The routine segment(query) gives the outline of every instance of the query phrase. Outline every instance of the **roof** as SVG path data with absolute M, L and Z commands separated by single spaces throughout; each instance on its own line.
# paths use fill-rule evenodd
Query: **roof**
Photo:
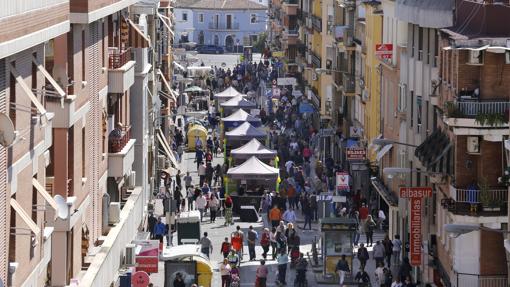
M 188 7 L 194 9 L 220 10 L 267 10 L 266 6 L 256 3 L 250 0 L 199 0 Z
M 215 98 L 232 98 L 239 95 L 243 95 L 234 88 L 233 87 L 229 87 L 223 91 L 214 95 Z
M 249 176 L 251 180 L 251 178 L 255 177 L 270 178 L 274 178 L 278 177 L 279 173 L 279 169 L 271 167 L 258 159 L 254 156 L 252 156 L 242 164 L 238 166 L 230 168 L 227 172 L 228 175 L 233 178 L 245 178 Z
M 256 106 L 256 104 L 252 102 L 245 99 L 242 95 L 238 95 L 225 102 L 220 104 L 223 107 L 231 107 L 250 108 L 255 108 Z
M 260 130 L 256 128 L 248 122 L 245 122 L 236 128 L 230 131 L 225 133 L 226 137 L 239 138 L 247 138 L 245 137 L 254 138 L 261 138 L 266 136 L 266 132 L 262 130 Z
M 262 144 L 257 139 L 253 138 L 252 140 L 241 147 L 232 150 L 231 153 L 233 157 L 242 158 L 240 157 L 256 156 L 260 158 L 272 158 L 278 153 L 274 150 L 269 149 Z
M 259 122 L 262 120 L 261 119 L 252 115 L 248 113 L 242 109 L 239 109 L 227 117 L 220 119 L 224 122 L 237 122 L 241 121 L 254 122 Z
M 194 4 L 197 2 L 202 1 L 200 0 L 177 0 L 171 5 L 175 8 L 189 8 Z

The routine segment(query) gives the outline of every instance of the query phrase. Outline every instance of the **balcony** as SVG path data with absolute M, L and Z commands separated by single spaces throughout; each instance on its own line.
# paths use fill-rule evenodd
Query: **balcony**
M 442 201 L 442 205 L 446 207 L 451 212 L 457 215 L 480 216 L 507 216 L 508 194 L 508 189 L 501 187 L 488 187 L 484 192 L 479 189 L 471 188 L 458 188 L 450 184 L 450 198 Z
M 352 74 L 348 73 L 344 73 L 343 76 L 342 80 L 342 84 L 343 90 L 345 94 L 350 94 L 354 95 L 356 86 L 355 83 L 355 76 Z
M 135 76 L 135 61 L 131 60 L 131 49 L 129 48 L 125 50 L 120 50 L 117 48 L 109 48 L 109 57 L 108 90 L 109 93 L 117 93 L 122 94 L 130 88 L 134 84 Z
M 311 62 L 315 69 L 316 68 L 321 68 L 321 59 L 318 55 L 311 51 L 310 50 L 309 54 L 311 58 Z
M 508 117 L 510 109 L 510 102 L 506 101 L 449 101 L 444 103 L 445 121 L 449 126 L 457 126 L 477 128 L 490 127 L 494 127 L 499 128 L 508 127 Z
M 319 33 L 323 32 L 322 31 L 322 19 L 314 15 L 312 15 L 311 18 L 311 22 L 313 29 Z
M 108 142 L 109 146 L 108 163 L 108 177 L 122 177 L 129 174 L 132 168 L 134 160 L 134 144 L 136 140 L 131 138 L 130 131 L 130 127 L 123 129 L 115 129 L 110 133 Z
M 218 31 L 235 31 L 240 29 L 239 27 L 239 23 L 235 22 L 227 23 L 223 22 L 210 22 L 208 26 L 209 30 Z
M 284 13 L 288 16 L 293 16 L 298 15 L 298 0 L 284 0 L 283 5 L 283 13 Z
M 456 286 L 469 286 L 490 287 L 508 287 L 508 277 L 506 274 L 498 275 L 485 275 L 467 274 L 457 273 L 458 281 L 457 279 L 458 285 Z

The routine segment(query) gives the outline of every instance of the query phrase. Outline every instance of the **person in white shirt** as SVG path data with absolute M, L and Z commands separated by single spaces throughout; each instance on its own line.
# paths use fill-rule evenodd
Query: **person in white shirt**
M 296 216 L 293 208 L 289 208 L 283 213 L 282 218 L 283 219 L 285 223 L 290 223 L 295 224 L 296 222 Z
M 200 193 L 198 197 L 197 197 L 195 201 L 196 201 L 196 208 L 199 210 L 201 218 L 200 219 L 202 222 L 203 218 L 205 209 L 207 202 L 206 198 L 204 197 L 202 193 Z
M 231 267 L 227 258 L 225 258 L 219 267 L 222 281 L 222 287 L 226 287 L 230 286 L 230 275 Z
M 379 263 L 378 267 L 375 270 L 375 278 L 377 283 L 380 284 L 384 284 L 385 275 L 384 272 L 384 263 Z
M 383 230 L 383 224 L 386 219 L 386 217 L 384 212 L 381 208 L 378 212 L 378 217 L 377 222 L 380 229 L 381 230 Z
M 393 246 L 392 251 L 393 255 L 394 265 L 398 266 L 400 261 L 400 255 L 402 248 L 402 240 L 401 242 L 400 237 L 397 233 L 397 235 L 395 235 L 395 239 L 393 240 L 392 241 Z
M 397 276 L 396 280 L 391 284 L 391 287 L 401 287 L 403 286 L 402 282 L 401 282 L 399 277 Z
M 294 164 L 293 161 L 290 160 L 285 163 L 285 167 L 288 175 L 289 173 L 290 175 L 290 171 Z

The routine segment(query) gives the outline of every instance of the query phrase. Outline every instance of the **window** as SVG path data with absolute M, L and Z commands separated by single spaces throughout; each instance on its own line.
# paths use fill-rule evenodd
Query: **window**
M 81 153 L 82 161 L 82 178 L 86 178 L 86 140 L 86 130 L 85 125 L 82 129 L 82 135 L 81 133 L 82 139 L 82 145 L 81 149 L 82 149 Z
M 183 21 L 187 22 L 188 20 L 188 14 L 186 13 L 182 13 L 182 21 Z
M 412 91 L 410 91 L 411 104 L 410 117 L 410 126 L 413 127 L 414 121 L 414 92 Z
M 204 15 L 205 14 L 201 13 L 199 15 L 199 22 L 202 23 L 204 22 Z
M 9 116 L 11 120 L 13 123 L 15 130 L 16 128 L 16 80 L 12 74 L 13 73 L 8 73 L 10 74 L 9 81 Z M 14 68 L 15 66 L 15 61 L 14 61 L 10 63 Z
M 85 38 L 85 30 L 82 30 L 81 41 L 81 49 L 82 67 L 81 65 L 82 71 L 82 81 L 86 81 L 85 77 L 86 73 L 86 62 L 85 55 L 86 51 Z
M 250 19 L 250 23 L 255 24 L 257 22 L 257 18 L 256 14 L 251 14 Z
M 424 30 L 422 27 L 419 27 L 418 30 L 418 59 L 419 61 L 423 60 L 423 46 L 424 38 L 423 34 Z
M 401 112 L 405 112 L 406 108 L 406 92 L 407 85 L 405 84 L 400 84 L 399 86 L 399 90 L 398 107 L 398 111 Z
M 253 45 L 257 42 L 258 38 L 258 35 L 250 35 L 250 39 L 251 45 Z
M 421 132 L 422 118 L 422 97 L 418 95 L 416 96 L 417 116 L 417 130 L 419 134 Z

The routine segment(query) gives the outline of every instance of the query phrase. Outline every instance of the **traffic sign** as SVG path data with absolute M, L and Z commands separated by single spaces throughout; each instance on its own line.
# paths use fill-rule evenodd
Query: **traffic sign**
M 148 274 L 146 272 L 142 271 L 138 271 L 133 274 L 131 279 L 131 283 L 133 287 L 146 287 L 148 286 L 150 282 L 150 278 Z

